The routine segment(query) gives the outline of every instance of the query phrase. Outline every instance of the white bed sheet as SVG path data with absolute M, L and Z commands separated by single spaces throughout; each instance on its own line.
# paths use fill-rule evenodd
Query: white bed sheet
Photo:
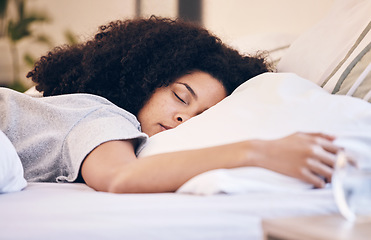
M 37 183 L 30 183 L 24 191 L 0 195 L 0 239 L 64 239 L 133 239 L 137 240 L 146 239 L 156 240 L 181 239 L 240 239 L 249 240 L 262 239 L 261 219 L 266 218 L 326 214 L 332 214 L 338 212 L 330 189 L 303 190 L 294 192 L 277 192 L 229 195 L 224 194 L 205 196 L 169 193 L 153 194 L 115 194 L 96 192 L 83 184 Z

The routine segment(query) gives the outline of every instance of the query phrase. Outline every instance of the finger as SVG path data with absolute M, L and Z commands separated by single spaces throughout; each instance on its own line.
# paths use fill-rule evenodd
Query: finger
M 322 163 L 327 165 L 328 167 L 333 168 L 335 167 L 337 155 L 335 154 L 334 154 L 327 152 L 323 152 L 321 155 L 317 156 L 317 159 Z
M 341 150 L 342 150 L 342 147 L 336 145 L 329 141 L 323 140 L 321 143 L 321 145 L 323 148 L 324 149 L 328 152 L 333 153 L 335 154 Z
M 335 151 L 335 153 L 334 153 L 327 151 L 324 147 L 318 146 L 320 147 L 315 148 L 313 157 L 314 159 L 318 159 L 321 162 L 332 168 L 336 167 L 335 166 L 337 156 Z
M 308 169 L 306 168 L 305 168 L 301 170 L 302 174 L 303 180 L 309 183 L 314 185 L 314 187 L 319 188 L 324 188 L 325 186 L 325 181 L 317 175 L 316 175 Z
M 332 142 L 332 141 L 336 139 L 336 137 L 335 136 L 323 133 L 319 133 L 320 132 L 316 133 L 308 133 L 308 135 L 315 137 L 319 137 L 325 139 L 326 139 Z
M 316 139 L 316 145 L 313 149 L 313 154 L 314 152 L 313 158 L 318 159 L 322 162 L 329 166 L 334 167 L 335 165 L 337 154 L 342 148 L 334 144 L 330 141 L 326 139 L 322 138 L 320 138 Z
M 321 162 L 314 159 L 308 159 L 307 162 L 309 170 L 316 175 L 324 177 L 328 182 L 330 182 L 333 174 L 333 168 L 330 167 L 325 164 L 321 163 Z

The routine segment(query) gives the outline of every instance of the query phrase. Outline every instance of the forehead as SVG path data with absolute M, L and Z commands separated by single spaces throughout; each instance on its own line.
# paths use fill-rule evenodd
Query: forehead
M 188 90 L 193 91 L 196 96 L 200 95 L 204 92 L 217 92 L 222 93 L 226 95 L 226 91 L 222 83 L 218 80 L 209 74 L 204 72 L 198 71 L 197 71 L 185 75 L 179 78 L 174 82 L 177 84 L 181 84 L 185 86 Z

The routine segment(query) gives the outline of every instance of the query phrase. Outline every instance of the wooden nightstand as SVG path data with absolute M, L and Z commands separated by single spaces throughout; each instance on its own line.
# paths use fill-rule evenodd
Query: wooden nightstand
M 265 240 L 371 240 L 371 222 L 363 223 L 353 223 L 346 221 L 341 215 L 325 215 L 323 216 L 314 216 L 286 218 L 266 219 L 263 220 L 262 224 Z

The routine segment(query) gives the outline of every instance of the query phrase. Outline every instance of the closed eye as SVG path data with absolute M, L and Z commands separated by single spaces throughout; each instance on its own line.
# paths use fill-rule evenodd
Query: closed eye
M 173 93 L 178 100 L 185 104 L 187 104 L 185 101 L 174 92 Z

